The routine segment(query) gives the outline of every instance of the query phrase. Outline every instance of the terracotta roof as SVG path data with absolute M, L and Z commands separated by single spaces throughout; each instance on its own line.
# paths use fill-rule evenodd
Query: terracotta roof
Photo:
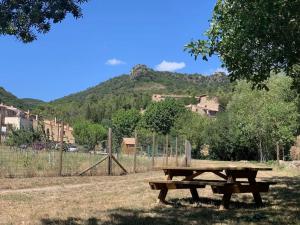
M 127 145 L 135 145 L 135 138 L 123 138 L 123 143 Z

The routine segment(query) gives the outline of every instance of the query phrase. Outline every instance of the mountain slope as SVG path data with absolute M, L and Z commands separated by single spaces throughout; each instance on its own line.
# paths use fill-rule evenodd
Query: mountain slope
M 34 108 L 38 105 L 43 103 L 43 101 L 34 99 L 20 99 L 18 98 L 14 95 L 6 90 L 2 87 L 0 87 L 0 103 L 6 104 L 7 105 L 11 105 L 15 107 L 20 108 L 24 110 L 29 110 Z
M 198 74 L 192 74 L 192 75 L 176 73 L 155 71 L 143 65 L 137 65 L 132 70 L 130 75 L 123 75 L 111 79 L 96 86 L 80 92 L 61 98 L 39 107 L 38 113 L 48 117 L 52 117 L 57 116 L 71 122 L 79 118 L 83 118 L 92 120 L 96 122 L 108 122 L 115 111 L 121 108 L 134 108 L 138 109 L 145 108 L 151 101 L 152 94 L 181 94 L 196 95 L 207 94 L 217 96 L 221 93 L 227 92 L 231 89 L 231 85 L 227 76 L 222 73 L 217 73 L 210 76 L 205 76 Z
M 114 95 L 114 96 L 119 95 L 136 93 L 137 94 L 152 94 L 156 93 L 161 94 L 173 93 L 180 94 L 203 94 L 216 91 L 216 88 L 225 89 L 229 86 L 229 81 L 226 75 L 222 73 L 217 73 L 210 76 L 206 76 L 195 74 L 190 75 L 177 73 L 165 72 L 160 72 L 150 69 L 143 65 L 139 65 L 134 67 L 130 75 L 123 75 L 111 79 L 96 86 L 81 92 L 64 97 L 54 101 L 51 103 L 66 103 L 74 101 L 85 101 L 91 98 L 102 98 Z

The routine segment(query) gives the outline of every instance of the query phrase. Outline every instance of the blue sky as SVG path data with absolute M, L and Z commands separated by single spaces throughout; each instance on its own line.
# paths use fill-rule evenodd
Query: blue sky
M 196 61 L 187 53 L 183 51 L 184 45 L 194 38 L 200 38 L 208 27 L 215 1 L 209 0 L 204 1 L 196 0 L 143 0 L 92 0 L 83 6 L 83 18 L 76 20 L 70 16 L 60 24 L 53 25 L 51 31 L 45 35 L 39 35 L 37 41 L 29 44 L 23 44 L 11 36 L 0 36 L 0 47 L 1 51 L 0 60 L 0 85 L 21 98 L 27 97 L 40 99 L 48 101 L 88 88 L 115 76 L 129 72 L 132 67 L 137 64 L 145 64 L 152 68 L 160 70 L 176 70 L 177 72 L 210 74 L 220 68 L 220 61 L 215 57 L 206 62 L 200 60 Z

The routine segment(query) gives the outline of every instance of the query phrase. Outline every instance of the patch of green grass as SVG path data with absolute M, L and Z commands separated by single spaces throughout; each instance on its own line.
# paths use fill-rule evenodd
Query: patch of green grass
M 0 195 L 0 200 L 8 201 L 19 202 L 28 202 L 32 200 L 33 198 L 30 194 L 24 193 L 10 193 L 12 194 L 8 194 Z

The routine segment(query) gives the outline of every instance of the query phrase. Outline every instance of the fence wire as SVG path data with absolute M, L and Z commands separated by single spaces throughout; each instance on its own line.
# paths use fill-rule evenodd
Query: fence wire
M 182 165 L 185 154 L 185 139 L 181 137 L 157 135 L 137 133 L 136 145 L 134 153 L 128 154 L 123 152 L 121 145 L 112 152 L 115 157 L 129 173 L 150 171 L 157 167 Z M 0 177 L 24 177 L 47 176 L 58 176 L 60 172 L 60 151 L 55 149 L 51 150 L 38 150 L 14 148 L 4 146 L 0 146 Z M 107 156 L 105 152 L 101 151 L 94 151 L 63 152 L 62 163 L 62 176 L 69 176 L 77 175 L 86 169 L 93 166 L 102 159 Z M 104 161 L 83 174 L 85 175 L 106 175 L 108 171 L 107 161 Z M 124 171 L 113 161 L 112 168 L 113 175 L 119 175 Z

